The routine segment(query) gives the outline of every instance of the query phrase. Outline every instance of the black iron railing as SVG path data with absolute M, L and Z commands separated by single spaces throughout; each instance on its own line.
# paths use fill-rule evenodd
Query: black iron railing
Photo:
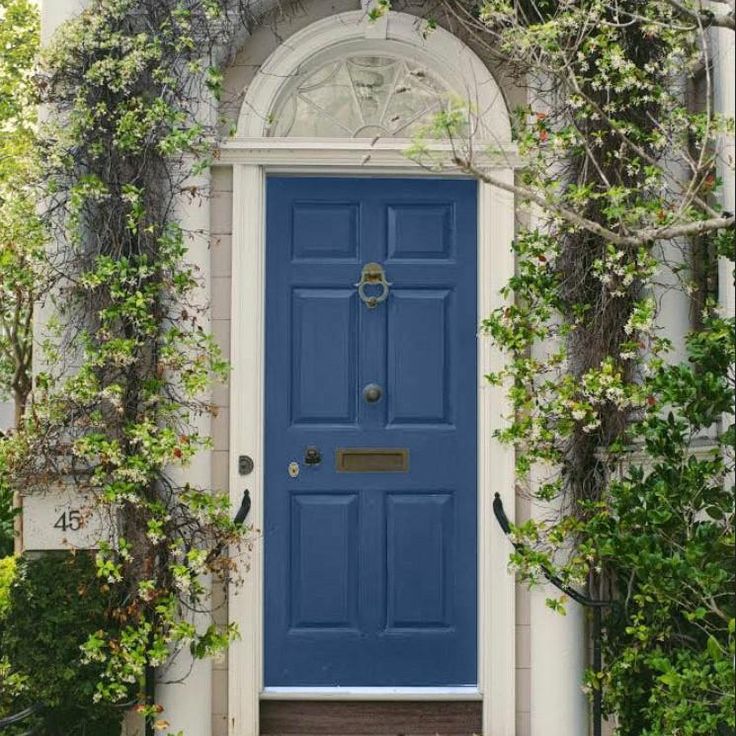
M 6 717 L 0 718 L 0 732 L 8 730 L 10 727 L 19 725 L 27 721 L 34 716 L 42 714 L 45 708 L 42 704 L 35 704 L 15 714 Z M 31 728 L 31 730 L 25 732 L 22 736 L 31 736 L 38 733 L 43 724 L 39 723 Z
M 602 668 L 601 636 L 602 632 L 602 609 L 614 607 L 615 601 L 593 599 L 569 586 L 550 570 L 542 568 L 542 573 L 547 580 L 577 603 L 592 610 L 592 640 L 593 644 L 592 669 L 597 681 L 596 686 L 593 691 L 593 701 L 592 705 L 593 715 L 593 736 L 602 736 L 602 695 L 599 678 Z M 526 549 L 524 545 L 515 541 L 510 537 L 511 531 L 511 525 L 507 516 L 499 493 L 495 493 L 493 504 L 494 514 L 500 526 L 515 548 L 522 553 Z
M 42 703 L 37 703 L 15 714 L 0 718 L 0 733 L 10 729 L 11 726 L 17 726 L 26 722 L 34 716 L 38 716 L 40 720 L 28 730 L 17 736 L 32 736 L 43 733 L 46 736 L 66 736 L 66 734 L 61 732 L 51 719 L 54 717 L 52 709 Z M 128 710 L 138 703 L 137 699 L 127 702 L 114 704 L 112 707 L 122 710 Z

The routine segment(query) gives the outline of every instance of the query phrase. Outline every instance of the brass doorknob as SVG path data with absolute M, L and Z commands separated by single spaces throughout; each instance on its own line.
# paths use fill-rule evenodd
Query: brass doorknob
M 363 390 L 363 396 L 364 400 L 368 403 L 375 403 L 379 401 L 382 396 L 382 388 L 378 384 L 372 383 L 365 386 Z

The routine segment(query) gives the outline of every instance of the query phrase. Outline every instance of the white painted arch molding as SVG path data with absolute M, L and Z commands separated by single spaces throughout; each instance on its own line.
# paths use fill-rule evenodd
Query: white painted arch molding
M 478 117 L 478 125 L 474 137 L 488 145 L 503 149 L 512 146 L 511 127 L 507 107 L 500 87 L 486 66 L 474 52 L 449 32 L 439 27 L 423 34 L 423 21 L 415 16 L 392 11 L 378 21 L 371 21 L 362 10 L 333 15 L 310 25 L 295 34 L 271 54 L 248 87 L 240 113 L 235 141 L 267 136 L 269 116 L 303 73 L 328 62 L 354 54 L 394 56 L 424 65 L 435 74 L 460 98 L 469 102 Z

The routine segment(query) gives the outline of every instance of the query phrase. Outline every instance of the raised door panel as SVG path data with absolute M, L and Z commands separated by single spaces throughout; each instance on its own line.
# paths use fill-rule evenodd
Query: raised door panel
M 388 311 L 388 377 L 387 384 L 389 424 L 451 424 L 451 366 L 449 324 L 452 293 L 448 290 L 421 290 L 395 289 Z
M 415 493 L 411 494 L 388 494 L 387 499 L 386 519 L 387 559 L 387 629 L 444 628 L 452 625 L 452 594 L 454 527 L 452 493 Z
M 454 255 L 454 225 L 455 213 L 454 206 L 450 203 L 404 203 L 387 206 L 387 252 L 389 260 L 410 260 L 434 259 L 450 260 Z
M 359 203 L 353 202 L 314 202 L 300 200 L 292 203 L 292 257 L 294 261 L 307 260 L 329 261 L 336 260 L 354 260 L 358 258 L 360 213 Z
M 343 289 L 312 289 L 298 288 L 293 291 L 291 336 L 292 350 L 290 361 L 292 374 L 291 397 L 292 424 L 343 423 L 354 423 L 356 415 L 357 309 L 355 291 Z
M 334 494 L 324 495 L 294 494 L 291 500 L 291 551 L 290 572 L 291 584 L 290 601 L 292 629 L 317 628 L 357 628 L 358 564 L 359 525 L 357 494 Z

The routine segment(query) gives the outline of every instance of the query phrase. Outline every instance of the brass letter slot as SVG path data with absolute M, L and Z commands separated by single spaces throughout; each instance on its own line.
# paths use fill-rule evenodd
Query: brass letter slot
M 409 450 L 405 448 L 391 448 L 387 449 L 377 448 L 345 448 L 336 450 L 336 471 L 341 472 L 407 472 L 409 468 Z

